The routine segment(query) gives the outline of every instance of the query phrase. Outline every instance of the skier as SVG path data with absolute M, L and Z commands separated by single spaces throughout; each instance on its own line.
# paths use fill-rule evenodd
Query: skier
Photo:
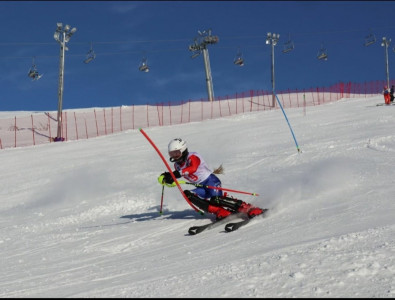
M 390 90 L 390 102 L 393 102 L 394 98 L 394 86 L 393 84 Z
M 384 86 L 383 94 L 384 96 L 385 104 L 388 104 L 386 105 L 390 104 L 390 102 L 391 98 L 389 88 L 388 90 L 387 86 Z
M 192 203 L 204 211 L 216 215 L 216 219 L 219 220 L 228 216 L 233 213 L 240 212 L 247 213 L 250 218 L 260 214 L 264 211 L 261 208 L 255 207 L 241 200 L 223 195 L 222 190 L 218 189 L 207 188 L 206 186 L 210 186 L 221 187 L 221 180 L 214 174 L 222 174 L 222 166 L 213 171 L 211 171 L 206 163 L 200 155 L 196 152 L 189 152 L 185 141 L 180 138 L 177 138 L 170 141 L 168 145 L 168 152 L 170 157 L 170 161 L 174 163 L 175 170 L 172 172 L 177 179 L 182 176 L 191 183 L 202 185 L 192 190 L 184 190 L 185 194 Z M 169 187 L 177 186 L 169 172 L 163 172 L 158 178 L 158 182 Z

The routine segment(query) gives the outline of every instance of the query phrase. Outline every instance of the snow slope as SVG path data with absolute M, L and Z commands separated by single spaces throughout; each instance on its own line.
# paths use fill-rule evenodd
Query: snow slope
M 286 112 L 302 152 L 298 152 L 281 110 L 258 112 L 195 123 L 144 129 L 166 157 L 168 141 L 179 136 L 188 141 L 189 150 L 199 152 L 213 169 L 223 163 L 225 174 L 220 176 L 224 187 L 261 194 L 259 197 L 231 194 L 256 205 L 271 209 L 265 218 L 255 219 L 237 231 L 227 234 L 221 226 L 192 237 L 187 233 L 189 226 L 203 224 L 213 219 L 211 215 L 199 216 L 183 199 L 177 188 L 166 188 L 164 194 L 164 214 L 158 213 L 162 189 L 156 178 L 166 169 L 159 157 L 138 129 L 92 139 L 0 150 L 0 247 L 1 251 L 0 297 L 311 297 L 395 297 L 395 175 L 395 106 L 375 106 L 384 101 L 380 96 L 371 98 L 348 99 L 329 104 L 301 109 L 290 109 Z

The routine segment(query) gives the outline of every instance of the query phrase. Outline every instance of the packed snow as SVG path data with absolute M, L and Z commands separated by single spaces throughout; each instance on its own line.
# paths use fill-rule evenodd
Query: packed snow
M 90 139 L 0 150 L 0 247 L 1 251 L 0 297 L 111 297 L 139 298 L 168 297 L 190 298 L 221 297 L 395 297 L 395 106 L 375 106 L 384 102 L 383 97 L 354 98 L 312 107 L 287 109 L 286 114 L 301 150 L 299 153 L 282 110 L 262 111 L 186 124 L 143 129 L 167 159 L 167 143 L 176 136 L 187 140 L 189 150 L 200 152 L 212 169 L 223 164 L 225 173 L 220 176 L 222 187 L 260 194 L 257 196 L 229 193 L 233 196 L 269 210 L 265 217 L 257 217 L 236 232 L 226 233 L 222 225 L 191 237 L 187 228 L 215 220 L 211 214 L 200 215 L 189 206 L 177 188 L 164 188 L 164 214 L 159 214 L 162 189 L 156 179 L 167 167 L 138 129 Z

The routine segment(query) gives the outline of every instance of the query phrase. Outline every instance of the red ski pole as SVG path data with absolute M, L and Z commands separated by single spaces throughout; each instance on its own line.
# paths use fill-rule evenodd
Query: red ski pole
M 186 184 L 193 185 L 197 187 L 202 187 L 206 188 L 215 189 L 221 190 L 234 192 L 238 193 L 251 195 L 255 196 L 259 196 L 259 194 L 255 193 L 253 193 L 241 191 L 225 188 L 212 186 L 203 185 L 199 184 L 191 183 L 184 181 L 179 181 L 180 184 Z
M 164 185 L 162 185 L 162 189 L 161 200 L 160 209 L 159 213 L 162 214 L 163 201 L 164 195 Z

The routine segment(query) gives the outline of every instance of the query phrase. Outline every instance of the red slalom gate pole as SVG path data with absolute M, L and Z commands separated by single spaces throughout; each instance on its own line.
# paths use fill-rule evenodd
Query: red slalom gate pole
M 142 128 L 139 128 L 140 131 L 152 146 L 156 151 L 161 158 L 172 177 L 174 181 L 179 189 L 181 193 L 189 205 L 197 212 L 203 215 L 205 213 L 204 212 L 195 207 L 188 198 L 185 194 L 181 187 L 179 182 L 178 182 L 176 177 L 174 176 L 173 172 L 170 167 L 166 160 L 160 151 L 150 138 L 148 136 Z

